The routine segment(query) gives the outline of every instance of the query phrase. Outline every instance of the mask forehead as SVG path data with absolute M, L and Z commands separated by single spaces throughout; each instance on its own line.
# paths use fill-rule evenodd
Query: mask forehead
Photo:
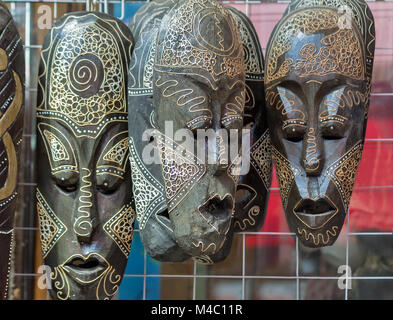
M 48 39 L 52 43 L 43 52 L 44 75 L 47 88 L 46 93 L 37 107 L 39 116 L 64 122 L 70 127 L 76 137 L 88 137 L 95 138 L 104 128 L 108 123 L 121 121 L 127 123 L 127 112 L 125 78 L 131 52 L 131 43 L 129 39 L 124 37 L 121 30 L 117 24 L 111 24 L 103 19 L 99 19 L 93 14 L 89 14 L 77 21 L 71 16 L 63 20 L 62 24 L 53 28 Z M 85 22 L 90 18 L 94 23 Z
M 226 9 L 215 1 L 186 1 L 174 6 L 163 18 L 157 41 L 158 46 L 155 61 L 155 68 L 156 74 L 163 75 L 155 80 L 155 86 L 162 94 L 156 93 L 155 99 L 174 97 L 173 93 L 182 91 L 182 95 L 177 97 L 176 103 L 180 108 L 174 119 L 174 126 L 175 130 L 186 126 L 192 129 L 211 124 L 223 115 L 221 121 L 229 125 L 243 120 L 244 94 L 243 90 L 245 73 L 244 68 L 243 53 L 240 36 L 232 17 Z
M 94 13 L 74 13 L 65 16 L 56 23 L 46 37 L 41 55 L 37 117 L 39 171 L 37 197 L 37 213 L 40 221 L 42 252 L 45 262 L 52 267 L 52 296 L 58 299 L 78 299 L 82 296 L 91 299 L 107 299 L 113 297 L 119 286 L 131 246 L 135 214 L 131 192 L 132 185 L 129 172 L 128 157 L 127 103 L 126 98 L 127 74 L 133 43 L 132 35 L 122 22 L 106 14 Z M 84 273 L 74 266 L 78 264 L 87 265 Z
M 271 44 L 267 53 L 266 80 L 266 87 L 273 82 L 287 77 L 296 76 L 302 78 L 316 76 L 322 77 L 327 75 L 336 73 L 357 80 L 365 80 L 364 44 L 355 24 L 350 28 L 345 29 L 340 26 L 340 15 L 336 11 L 326 8 L 312 8 L 296 11 L 285 18 L 277 25 L 271 40 Z M 309 43 L 302 35 L 311 38 Z
M 220 77 L 224 77 L 224 81 L 229 81 L 241 73 L 244 73 L 243 60 L 243 53 L 238 31 L 232 17 L 224 7 L 213 1 L 206 1 L 202 2 L 194 1 L 189 1 L 177 7 L 175 11 L 164 18 L 163 23 L 168 26 L 160 32 L 158 43 L 163 43 L 159 47 L 156 58 L 156 68 L 179 74 L 194 74 L 205 79 L 212 87 L 216 87 L 216 84 Z

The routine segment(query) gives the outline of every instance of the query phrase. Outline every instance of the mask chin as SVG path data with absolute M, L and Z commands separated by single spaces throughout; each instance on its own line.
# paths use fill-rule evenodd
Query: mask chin
M 173 233 L 171 221 L 170 221 L 167 207 L 164 207 L 150 217 L 144 229 L 141 233 L 141 238 L 145 248 L 150 256 L 156 260 L 163 262 L 182 262 L 188 260 L 191 256 L 182 250 L 177 243 Z

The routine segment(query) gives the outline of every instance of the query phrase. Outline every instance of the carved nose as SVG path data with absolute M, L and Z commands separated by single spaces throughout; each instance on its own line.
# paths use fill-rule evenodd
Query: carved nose
M 303 157 L 302 164 L 306 172 L 307 176 L 320 176 L 321 174 L 324 163 L 323 162 L 323 147 L 319 138 L 316 133 L 314 128 L 309 128 L 305 141 L 303 144 Z
M 92 214 L 93 198 L 92 189 L 91 191 L 92 183 L 90 182 L 91 170 L 84 168 L 82 168 L 84 174 L 82 178 L 82 184 L 80 188 L 78 202 L 79 200 L 77 211 L 75 215 L 73 228 L 79 242 L 82 243 L 86 243 L 90 242 L 93 231 Z
M 90 219 L 87 219 L 83 218 L 81 219 L 76 219 L 74 225 L 74 231 L 77 236 L 78 242 L 82 244 L 85 243 L 90 243 L 93 229 L 93 227 Z

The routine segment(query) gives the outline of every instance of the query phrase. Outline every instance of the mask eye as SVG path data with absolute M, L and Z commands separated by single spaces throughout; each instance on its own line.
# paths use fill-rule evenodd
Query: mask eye
M 326 123 L 322 125 L 320 130 L 322 138 L 326 140 L 335 140 L 342 139 L 344 136 L 344 129 L 345 129 L 343 125 L 339 123 Z
M 109 195 L 113 194 L 119 189 L 121 184 L 123 180 L 117 177 L 110 175 L 101 175 L 97 176 L 97 190 L 101 193 L 105 195 Z
M 283 129 L 284 133 L 284 137 L 289 141 L 296 143 L 302 141 L 304 137 L 306 129 L 305 127 L 301 126 L 289 126 Z
M 77 185 L 71 185 L 63 186 L 57 185 L 64 191 L 70 193 L 75 192 L 77 189 Z
M 79 178 L 78 174 L 74 172 L 70 172 L 62 171 L 64 172 L 57 173 L 52 175 L 52 178 L 59 189 L 66 193 L 72 193 L 77 191 Z

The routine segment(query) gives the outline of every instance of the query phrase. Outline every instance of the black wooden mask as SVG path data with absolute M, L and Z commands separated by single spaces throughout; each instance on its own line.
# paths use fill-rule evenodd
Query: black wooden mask
M 371 77 L 375 40 L 373 19 L 370 10 L 359 11 L 360 18 L 354 19 L 348 24 L 336 4 L 345 1 L 326 1 L 327 6 L 308 6 L 308 1 L 304 1 L 305 6 L 299 5 L 299 1 L 294 1 L 271 35 L 267 51 L 265 73 L 265 84 L 269 123 L 271 134 L 273 157 L 277 171 L 283 205 L 290 228 L 306 246 L 313 247 L 332 245 L 337 238 L 342 227 L 349 205 L 356 174 L 361 157 L 365 134 L 371 84 Z M 364 9 L 368 6 L 362 1 L 353 1 L 362 5 Z
M 193 256 L 205 257 L 207 262 L 223 260 L 229 252 L 233 231 L 234 198 L 237 180 L 231 173 L 232 166 L 219 161 L 211 165 L 197 157 L 197 151 L 183 148 L 166 133 L 166 122 L 171 126 L 175 135 L 183 128 L 195 135 L 198 129 L 214 129 L 237 130 L 240 137 L 243 124 L 245 78 L 244 59 L 240 36 L 235 23 L 228 10 L 215 1 L 193 1 L 179 1 L 164 17 L 161 23 L 157 41 L 157 48 L 153 76 L 153 100 L 158 132 L 155 137 L 161 162 L 165 193 L 167 200 L 169 216 L 177 242 L 184 251 Z M 225 148 L 217 139 L 218 159 Z M 203 151 L 208 153 L 208 145 Z
M 121 21 L 106 14 L 78 12 L 67 15 L 55 23 L 45 39 L 41 56 L 37 113 L 38 165 L 37 212 L 40 223 L 43 261 L 52 268 L 52 282 L 51 297 L 59 299 L 109 299 L 116 293 L 122 279 L 131 245 L 135 213 L 133 208 L 131 176 L 128 159 L 127 74 L 134 41 L 129 30 Z
M 129 108 L 135 116 L 129 118 L 129 132 L 131 139 L 131 156 L 135 153 L 133 161 L 136 168 L 137 176 L 133 176 L 134 194 L 140 195 L 135 197 L 137 214 L 141 229 L 140 233 L 145 247 L 149 254 L 157 260 L 169 262 L 183 261 L 190 257 L 177 245 L 168 215 L 168 209 L 165 199 L 164 183 L 161 173 L 161 166 L 155 163 L 147 164 L 141 160 L 144 148 L 151 143 L 147 136 L 142 140 L 142 136 L 146 129 L 152 130 L 156 127 L 152 99 L 152 76 L 151 72 L 156 50 L 156 38 L 163 15 L 177 2 L 171 1 L 152 1 L 138 10 L 130 24 L 130 28 L 134 37 L 137 41 L 131 62 L 129 78 Z M 256 230 L 260 228 L 263 222 L 267 199 L 267 191 L 270 185 L 271 175 L 271 157 L 268 138 L 263 82 L 264 63 L 258 39 L 254 29 L 247 17 L 238 10 L 228 7 L 239 29 L 245 54 L 246 80 L 246 118 L 243 125 L 251 130 L 252 158 L 252 167 L 247 175 L 239 177 L 239 183 L 237 189 L 241 194 L 240 201 L 236 196 L 235 225 L 235 231 Z M 196 256 L 195 260 L 203 263 L 215 261 L 215 256 Z M 136 181 L 141 181 L 141 186 L 137 187 Z
M 23 131 L 24 99 L 24 88 L 25 70 L 24 55 L 22 41 L 20 37 L 15 24 L 10 13 L 5 5 L 0 2 L 0 86 L 1 90 L 0 99 L 0 300 L 7 298 L 8 288 L 8 280 L 10 269 L 14 222 L 14 214 L 16 209 L 17 199 L 18 165 Z

